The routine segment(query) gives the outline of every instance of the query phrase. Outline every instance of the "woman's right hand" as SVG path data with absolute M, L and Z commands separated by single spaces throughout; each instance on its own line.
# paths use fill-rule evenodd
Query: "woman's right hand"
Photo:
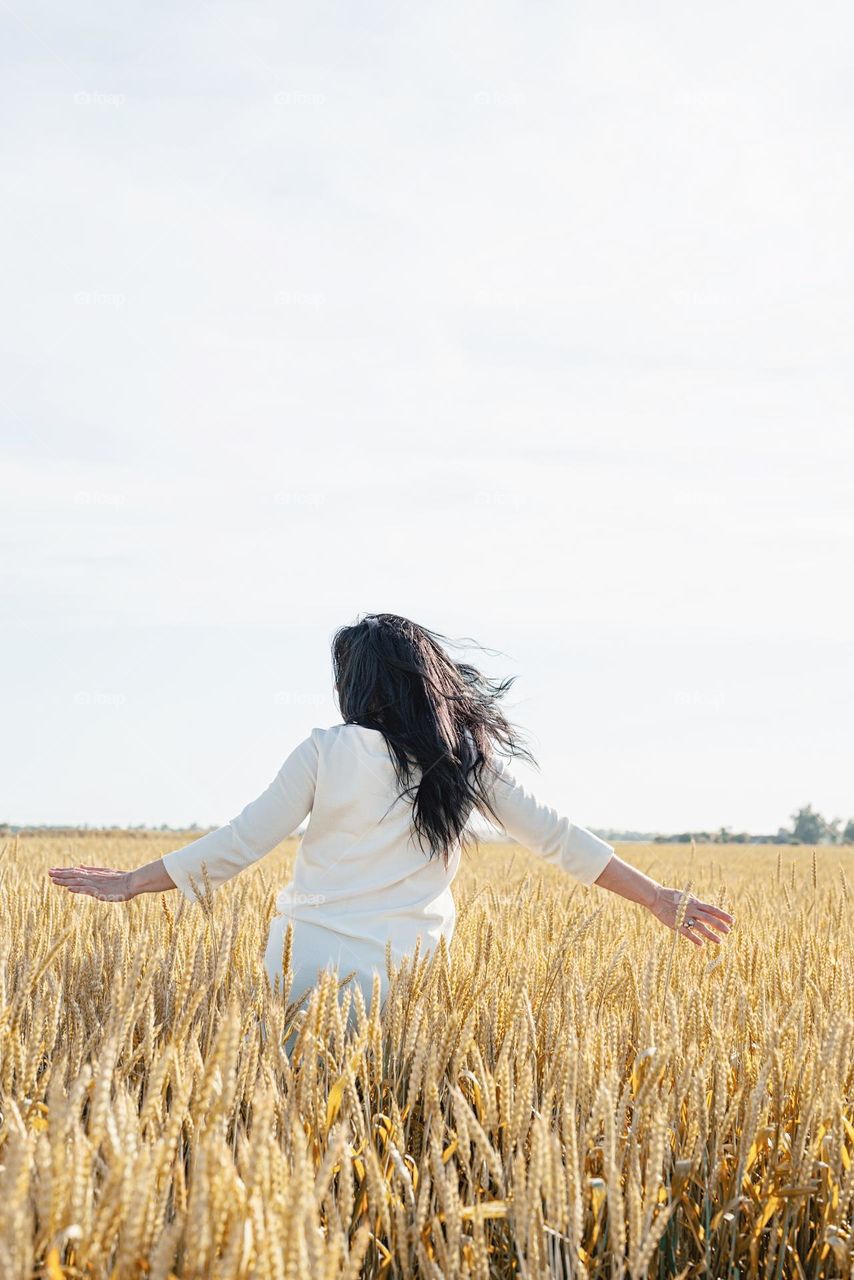
M 52 882 L 59 887 L 62 887 L 73 893 L 83 893 L 103 901 L 112 902 L 126 901 L 137 895 L 132 880 L 132 872 L 113 869 L 85 866 L 49 868 L 49 874 Z
M 704 941 L 720 942 L 719 934 L 726 937 L 734 921 L 732 915 L 720 908 L 689 895 L 682 914 L 683 922 L 678 932 L 700 947 Z M 680 903 L 684 890 L 658 886 L 654 899 L 648 909 L 658 920 L 669 928 L 675 930 Z

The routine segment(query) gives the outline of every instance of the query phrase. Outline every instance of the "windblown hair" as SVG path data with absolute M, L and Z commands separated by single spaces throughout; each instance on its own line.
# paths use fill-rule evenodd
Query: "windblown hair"
M 493 817 L 485 774 L 501 755 L 535 761 L 498 705 L 514 681 L 514 676 L 494 681 L 466 662 L 454 662 L 442 646 L 446 644 L 473 646 L 472 641 L 456 642 L 400 616 L 386 613 L 366 615 L 354 625 L 341 627 L 333 637 L 332 656 L 339 705 L 343 721 L 381 731 L 388 747 L 400 792 L 413 802 L 413 825 L 421 846 L 447 863 L 450 848 L 458 839 L 465 844 L 471 833 L 465 826 L 474 810 Z

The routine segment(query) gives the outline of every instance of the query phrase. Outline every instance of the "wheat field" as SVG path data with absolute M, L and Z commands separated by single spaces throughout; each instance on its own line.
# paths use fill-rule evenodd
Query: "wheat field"
M 383 1015 L 339 993 L 331 977 L 298 1008 L 270 990 L 261 960 L 274 896 L 294 855 L 292 841 L 218 891 L 209 903 L 189 904 L 176 892 L 110 905 L 51 886 L 45 868 L 57 864 L 139 865 L 169 848 L 161 832 L 73 838 L 21 837 L 6 842 L 0 866 L 3 919 L 0 1006 L 0 1277 L 271 1277 L 632 1277 L 854 1277 L 854 974 L 850 928 L 854 849 L 838 847 L 620 846 L 621 854 L 660 881 L 683 887 L 734 912 L 736 926 L 720 946 L 693 947 L 634 906 L 597 887 L 584 888 L 513 845 L 484 845 L 466 854 L 457 882 L 458 930 L 450 951 L 413 959 L 395 973 Z

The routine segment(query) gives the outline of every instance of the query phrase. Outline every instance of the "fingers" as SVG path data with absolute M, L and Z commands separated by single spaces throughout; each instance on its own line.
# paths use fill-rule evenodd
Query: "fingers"
M 89 869 L 81 867 L 61 868 L 50 869 L 48 873 L 53 881 L 57 883 L 67 883 L 73 880 L 84 880 L 88 882 L 105 884 L 115 880 L 121 874 L 111 870 L 97 868 Z
M 86 894 L 90 896 L 98 896 L 98 892 L 89 886 L 76 881 L 66 881 L 57 886 L 64 888 L 69 892 L 77 894 Z
M 699 945 L 703 945 L 693 936 L 696 932 L 716 944 L 720 942 L 720 938 L 711 932 L 698 918 L 693 926 L 683 926 L 687 931 L 687 936 L 691 937 L 693 941 L 697 941 Z
M 704 903 L 698 903 L 689 914 L 702 921 L 707 926 L 716 930 L 724 936 L 729 933 L 734 919 L 726 913 L 718 914 Z M 721 918 L 727 915 L 727 919 Z
M 729 925 L 707 912 L 706 905 L 694 898 L 688 902 L 682 916 L 682 923 L 672 925 L 676 932 L 697 946 L 701 946 L 706 942 L 720 943 L 719 933 L 724 935 L 729 932 Z
M 83 894 L 105 902 L 125 901 L 125 896 L 120 893 L 112 893 L 84 882 L 64 882 L 57 887 L 65 888 L 68 892 L 76 894 Z
M 718 935 L 727 936 L 734 919 L 730 914 L 709 904 L 695 900 L 690 902 L 685 914 L 686 920 L 693 920 L 692 925 L 683 922 L 679 932 L 697 945 L 703 945 L 703 938 L 718 945 L 721 939 Z
M 48 873 L 53 881 L 59 883 L 66 883 L 71 879 L 83 880 L 87 882 L 107 885 L 123 883 L 129 873 L 111 868 L 80 866 L 70 867 L 57 867 L 48 869 Z
M 78 890 L 90 887 L 94 887 L 86 877 L 74 875 L 60 877 L 53 877 L 54 883 L 62 887 Z
M 49 872 L 52 883 L 73 893 L 81 893 L 103 901 L 124 901 L 127 895 L 121 888 L 121 873 L 101 868 L 86 870 L 80 866 L 72 868 L 52 868 Z
M 717 906 L 699 901 L 692 905 L 692 910 L 699 910 L 708 915 L 715 917 L 722 922 L 731 926 L 734 921 L 734 917 L 730 914 Z
M 79 874 L 71 869 L 49 873 L 52 882 L 61 886 L 66 886 L 79 880 Z

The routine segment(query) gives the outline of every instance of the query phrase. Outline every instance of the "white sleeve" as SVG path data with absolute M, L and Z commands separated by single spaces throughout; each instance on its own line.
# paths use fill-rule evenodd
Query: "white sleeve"
M 614 847 L 590 831 L 573 823 L 542 803 L 517 781 L 501 761 L 496 761 L 492 767 L 486 765 L 483 776 L 484 785 L 495 813 L 507 833 L 520 844 L 561 868 L 585 885 L 591 885 L 599 876 L 615 852 Z
M 162 855 L 162 861 L 171 879 L 191 902 L 197 899 L 190 882 L 191 875 L 203 893 L 201 869 L 205 863 L 212 888 L 216 888 L 270 851 L 297 828 L 313 807 L 317 770 L 318 746 L 314 733 L 292 751 L 267 789 L 226 824 L 179 849 Z

